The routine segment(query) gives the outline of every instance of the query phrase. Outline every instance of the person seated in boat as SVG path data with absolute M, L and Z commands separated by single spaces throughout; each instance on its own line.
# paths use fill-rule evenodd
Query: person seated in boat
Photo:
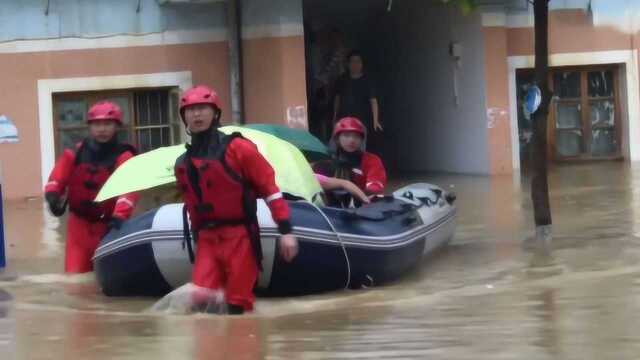
M 347 180 L 352 182 L 369 197 L 382 195 L 385 189 L 387 178 L 384 166 L 380 158 L 376 155 L 365 151 L 366 137 L 366 130 L 361 121 L 353 117 L 346 117 L 339 120 L 334 128 L 330 144 L 331 160 L 318 162 L 314 166 L 314 170 L 317 174 Z
M 87 115 L 88 128 L 90 136 L 71 149 L 66 149 L 56 163 L 50 175 L 44 190 L 46 201 L 52 214 L 58 217 L 63 215 L 68 204 L 70 212 L 67 222 L 67 235 L 65 251 L 65 273 L 81 273 L 93 271 L 92 257 L 99 243 L 110 227 L 119 228 L 122 222 L 130 217 L 138 199 L 138 195 L 134 193 L 100 203 L 93 202 L 96 196 L 114 170 L 136 154 L 136 149 L 131 145 L 118 142 L 117 131 L 122 124 L 122 110 L 114 103 L 106 101 L 97 103 L 90 108 Z M 66 201 L 62 199 L 66 192 Z
M 280 234 L 278 250 L 286 263 L 292 261 L 298 252 L 297 238 L 292 234 L 289 207 L 276 183 L 274 170 L 254 144 L 237 133 L 226 135 L 217 130 L 220 125 L 221 110 L 218 95 L 212 89 L 201 85 L 187 90 L 180 99 L 180 115 L 191 137 L 191 144 L 186 146 L 186 152 L 176 160 L 175 171 L 178 188 L 182 195 L 197 241 L 197 249 L 192 276 L 192 283 L 199 288 L 215 292 L 223 289 L 229 314 L 239 314 L 252 310 L 255 299 L 253 292 L 262 259 L 262 255 L 257 214 L 257 198 L 264 198 Z M 205 296 L 201 301 L 194 299 L 195 310 L 207 311 L 208 301 Z

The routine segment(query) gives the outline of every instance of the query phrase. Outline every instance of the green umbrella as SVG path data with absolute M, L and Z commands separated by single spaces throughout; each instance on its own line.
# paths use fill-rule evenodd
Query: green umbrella
M 259 130 L 271 134 L 296 146 L 307 158 L 311 162 L 329 158 L 329 154 L 326 146 L 317 138 L 307 131 L 302 129 L 292 128 L 283 125 L 267 124 L 247 124 L 245 127 Z
M 225 133 L 240 132 L 244 137 L 252 141 L 274 169 L 276 174 L 276 182 L 282 191 L 301 197 L 311 201 L 316 194 L 322 191 L 307 161 L 297 148 L 291 144 L 276 137 L 257 130 L 232 126 L 227 126 L 219 129 Z M 126 162 L 114 172 L 99 192 L 96 201 L 102 201 L 128 193 L 139 191 L 170 183 L 175 182 L 174 167 L 177 158 L 185 152 L 184 144 L 160 148 L 134 157 Z

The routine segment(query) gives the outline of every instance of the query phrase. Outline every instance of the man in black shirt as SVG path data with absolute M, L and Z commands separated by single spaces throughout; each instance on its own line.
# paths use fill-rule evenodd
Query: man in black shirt
M 361 120 L 366 127 L 369 134 L 383 130 L 379 118 L 379 112 L 377 96 L 375 88 L 371 80 L 363 71 L 363 60 L 362 56 L 359 52 L 355 51 L 348 56 L 349 72 L 338 81 L 334 105 L 334 124 L 337 119 L 348 117 L 355 117 Z

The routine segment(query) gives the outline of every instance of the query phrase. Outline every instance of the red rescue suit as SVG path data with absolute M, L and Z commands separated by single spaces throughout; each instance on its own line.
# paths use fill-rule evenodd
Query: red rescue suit
M 360 168 L 352 168 L 351 181 L 355 183 L 358 187 L 368 194 L 382 194 L 386 186 L 387 178 L 384 166 L 380 158 L 376 155 L 368 152 L 363 152 Z
M 260 244 L 256 210 L 256 198 L 264 198 L 281 233 L 290 233 L 289 208 L 275 182 L 275 174 L 272 168 L 259 152 L 254 144 L 237 134 L 227 135 L 212 130 L 209 141 L 197 148 L 188 146 L 186 153 L 177 160 L 175 170 L 178 187 L 182 194 L 197 241 L 197 249 L 192 277 L 194 285 L 216 290 L 224 288 L 227 304 L 241 306 L 247 311 L 252 310 L 254 301 L 253 289 L 258 275 L 262 254 Z
M 114 218 L 125 220 L 131 216 L 138 198 L 137 194 L 133 193 L 99 203 L 93 201 L 106 181 L 116 168 L 133 156 L 136 152 L 133 146 L 126 144 L 114 144 L 106 149 L 95 149 L 101 146 L 96 144 L 91 140 L 86 140 L 77 146 L 75 150 L 66 149 L 56 164 L 44 189 L 45 193 L 54 193 L 61 197 L 66 193 L 70 212 L 67 224 L 67 236 L 65 256 L 65 272 L 72 273 L 80 273 L 92 271 L 93 267 L 91 259 L 100 241 L 108 229 L 108 222 Z

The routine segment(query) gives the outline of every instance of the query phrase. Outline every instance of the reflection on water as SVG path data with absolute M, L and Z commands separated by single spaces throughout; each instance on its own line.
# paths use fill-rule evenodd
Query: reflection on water
M 100 294 L 91 275 L 61 276 L 62 234 L 58 233 L 56 220 L 44 216 L 41 202 L 9 203 L 6 216 L 10 268 L 0 278 L 0 286 L 14 296 L 10 312 L 0 312 L 0 354 L 13 347 L 19 359 L 327 359 L 382 358 L 425 359 L 638 359 L 640 339 L 636 324 L 640 321 L 640 227 L 636 219 L 640 208 L 640 171 L 620 162 L 555 167 L 550 177 L 552 210 L 555 219 L 551 257 L 540 256 L 526 244 L 533 234 L 531 207 L 526 182 L 506 177 L 448 176 L 408 176 L 395 184 L 428 180 L 458 193 L 459 228 L 453 242 L 398 282 L 379 288 L 286 299 L 259 299 L 256 313 L 238 318 L 149 314 L 145 311 L 155 299 L 111 299 Z

